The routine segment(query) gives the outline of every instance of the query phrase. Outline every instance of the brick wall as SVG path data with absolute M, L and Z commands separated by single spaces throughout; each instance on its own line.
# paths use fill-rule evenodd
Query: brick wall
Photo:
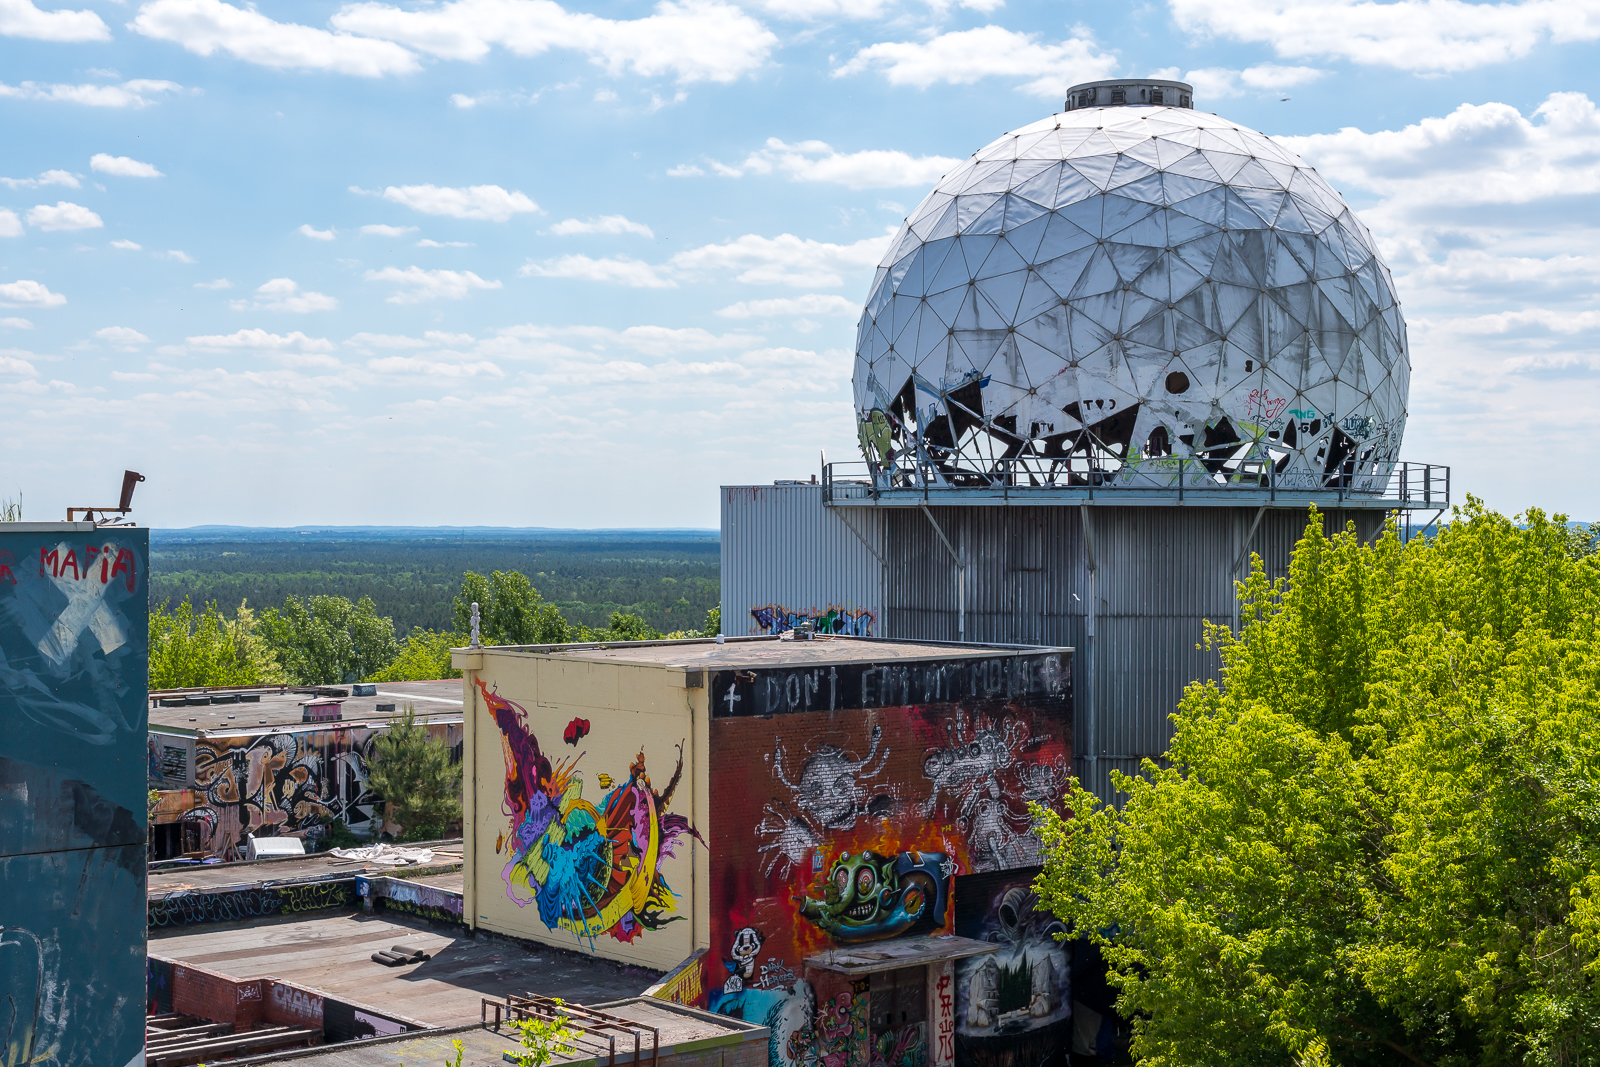
M 172 1011 L 197 1016 L 215 1022 L 233 1024 L 236 1033 L 252 1030 L 264 1017 L 264 985 L 272 979 L 237 979 L 188 964 L 172 963 Z

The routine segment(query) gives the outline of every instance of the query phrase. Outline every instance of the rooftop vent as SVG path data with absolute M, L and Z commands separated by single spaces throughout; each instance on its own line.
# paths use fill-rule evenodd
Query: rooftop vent
M 368 683 L 357 683 L 352 686 L 352 693 L 356 696 L 376 696 L 376 685 Z
M 302 722 L 319 722 L 340 721 L 342 717 L 342 702 L 337 700 L 318 700 L 306 702 L 302 705 L 303 709 Z
M 1064 110 L 1071 111 L 1089 107 L 1128 106 L 1160 106 L 1186 108 L 1193 108 L 1193 89 L 1188 83 L 1150 79 L 1136 80 L 1113 80 L 1082 83 L 1069 89 Z

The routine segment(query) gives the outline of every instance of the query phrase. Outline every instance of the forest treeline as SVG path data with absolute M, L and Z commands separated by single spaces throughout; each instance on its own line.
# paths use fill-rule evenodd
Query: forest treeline
M 442 632 L 454 625 L 452 604 L 465 572 L 517 572 L 526 575 L 548 602 L 574 624 L 603 630 L 614 613 L 636 616 L 663 633 L 700 626 L 708 610 L 719 603 L 720 552 L 716 535 L 669 534 L 619 537 L 601 532 L 550 540 L 512 540 L 503 536 L 465 535 L 458 539 L 434 536 L 300 536 L 269 541 L 242 535 L 208 541 L 160 531 L 152 540 L 152 604 L 177 604 L 187 597 L 194 606 L 214 601 L 232 611 L 243 602 L 261 608 L 315 595 L 335 595 L 355 603 L 369 599 L 378 615 L 392 619 L 397 637 L 417 627 Z
M 720 608 L 713 606 L 703 616 L 698 627 L 663 632 L 636 614 L 614 611 L 602 628 L 568 619 L 559 605 L 548 602 L 524 573 L 496 570 L 485 576 L 471 571 L 462 574 L 450 602 L 449 626 L 438 630 L 417 626 L 398 637 L 394 618 L 382 614 L 372 597 L 351 598 L 336 594 L 288 595 L 280 605 L 257 611 L 244 599 L 230 617 L 214 599 L 197 608 L 187 596 L 174 607 L 166 600 L 150 611 L 150 688 L 155 689 L 281 683 L 323 685 L 363 681 L 406 681 L 460 677 L 450 664 L 450 648 L 465 646 L 470 639 L 471 605 L 479 604 L 480 641 L 490 645 L 543 644 L 584 641 L 616 641 L 707 636 L 720 632 Z

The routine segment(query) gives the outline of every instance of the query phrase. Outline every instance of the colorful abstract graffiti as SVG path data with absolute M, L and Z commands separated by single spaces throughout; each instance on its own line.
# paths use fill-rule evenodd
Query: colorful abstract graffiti
M 1058 806 L 1071 766 L 1070 674 L 1057 656 L 1032 661 L 881 665 L 862 670 L 774 671 L 710 682 L 712 751 L 739 755 L 719 762 L 711 778 L 713 902 L 705 976 L 708 1008 L 771 1027 L 770 1067 L 919 1067 L 965 1061 L 961 1022 L 975 973 L 943 972 L 946 1032 L 933 1034 L 925 1005 L 940 1003 L 923 977 L 891 994 L 872 984 L 870 998 L 897 998 L 894 1011 L 868 1010 L 866 988 L 842 992 L 807 975 L 805 960 L 831 949 L 917 933 L 955 933 L 969 883 L 985 926 L 977 940 L 999 940 L 1028 926 L 1003 917 L 1018 901 L 989 893 L 971 879 L 1019 877 L 1025 886 L 1038 860 L 1039 844 L 1030 831 L 1029 802 Z M 1036 965 L 1047 950 L 1027 939 L 1019 957 L 1009 941 L 980 981 L 993 980 L 1001 995 L 979 997 L 990 1030 L 1006 1047 L 1071 1013 L 1065 965 Z M 1020 1020 L 1012 1003 L 1020 965 L 1030 986 Z M 937 1035 L 943 1055 L 929 1045 Z
M 57 1067 L 117 1067 L 143 1063 L 143 1019 L 145 1000 L 146 762 L 147 609 L 148 530 L 124 528 L 48 533 L 0 523 L 0 721 L 5 727 L 5 753 L 0 762 L 0 1063 Z
M 812 608 L 800 611 L 789 609 L 778 603 L 751 607 L 750 614 L 761 633 L 774 634 L 795 629 L 808 622 L 816 633 L 871 637 L 875 621 L 874 613 L 867 609 L 832 606 L 825 609 Z
M 181 823 L 189 846 L 226 859 L 239 858 L 248 844 L 248 835 L 287 835 L 317 838 L 327 821 L 342 821 L 360 834 L 370 833 L 379 814 L 379 799 L 369 788 L 367 768 L 382 728 L 360 727 L 198 737 L 194 742 L 194 790 L 181 792 L 185 803 L 163 804 L 156 809 L 157 824 Z M 429 723 L 426 728 L 431 735 L 458 751 L 463 735 L 460 723 Z M 151 734 L 150 746 L 153 751 L 158 734 Z
M 625 943 L 682 917 L 672 915 L 677 899 L 661 872 L 662 860 L 675 856 L 685 836 L 701 837 L 684 816 L 667 812 L 682 775 L 683 759 L 680 745 L 676 767 L 665 789 L 657 793 L 650 780 L 643 751 L 631 762 L 626 779 L 610 786 L 598 805 L 582 798 L 584 781 L 578 765 L 584 753 L 551 764 L 529 727 L 525 708 L 492 692 L 479 679 L 477 685 L 501 733 L 506 767 L 504 810 L 512 822 L 503 846 L 509 857 L 501 873 L 509 897 L 521 908 L 534 903 L 547 929 L 562 929 L 591 944 L 605 934 Z

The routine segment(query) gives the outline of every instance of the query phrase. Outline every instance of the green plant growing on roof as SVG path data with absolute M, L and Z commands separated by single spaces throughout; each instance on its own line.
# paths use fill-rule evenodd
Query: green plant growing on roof
M 384 817 L 402 827 L 401 840 L 427 840 L 439 837 L 461 816 L 461 764 L 453 762 L 450 748 L 443 739 L 431 736 L 425 723 L 417 722 L 413 705 L 407 704 L 401 717 L 394 721 L 374 742 L 374 755 L 368 765 L 368 784 L 384 801 Z
M 559 998 L 552 998 L 557 1010 L 550 1016 L 531 1016 L 511 1021 L 511 1025 L 520 1034 L 520 1043 L 525 1051 L 507 1053 L 520 1067 L 546 1067 L 557 1055 L 569 1055 L 577 1050 L 576 1040 L 578 1031 L 567 1024 L 567 1017 L 562 1010 L 563 1001 Z
M 462 1067 L 464 1055 L 464 1043 L 459 1039 L 452 1039 L 451 1044 L 455 1051 L 455 1055 L 453 1060 L 445 1059 L 445 1067 Z

